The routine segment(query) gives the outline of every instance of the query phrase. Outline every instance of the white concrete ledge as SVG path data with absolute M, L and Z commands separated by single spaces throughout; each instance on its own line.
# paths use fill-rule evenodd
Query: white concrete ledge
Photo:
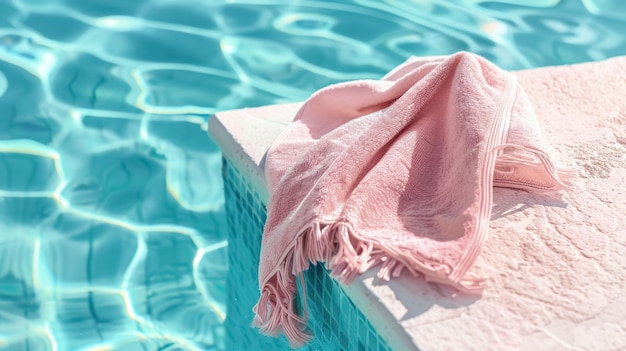
M 556 158 L 574 163 L 580 175 L 575 190 L 564 194 L 560 200 L 507 189 L 494 189 L 494 207 L 488 240 L 473 271 L 489 278 L 485 293 L 479 298 L 460 295 L 448 288 L 426 284 L 421 278 L 404 275 L 387 283 L 375 278 L 375 271 L 368 272 L 343 289 L 394 350 L 487 350 L 520 349 L 526 350 L 555 349 L 611 350 L 626 349 L 626 189 L 626 84 L 626 56 L 596 63 L 535 69 L 516 73 L 535 106 L 541 126 L 555 151 Z M 220 113 L 210 120 L 209 131 L 228 157 L 267 201 L 262 165 L 265 153 L 277 136 L 292 119 L 300 103 L 238 110 Z

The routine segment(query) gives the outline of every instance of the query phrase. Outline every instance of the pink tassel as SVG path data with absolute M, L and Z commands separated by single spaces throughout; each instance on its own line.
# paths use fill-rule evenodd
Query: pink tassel
M 292 269 L 292 274 L 296 275 L 305 270 L 308 269 L 309 263 L 309 259 L 310 255 L 306 251 L 306 246 L 307 238 L 312 236 L 311 230 L 308 230 L 307 233 L 302 235 L 296 240 L 296 244 L 293 250 Z
M 384 262 L 377 275 L 380 279 L 385 281 L 389 281 L 391 276 L 391 271 L 396 264 L 397 262 L 396 260 L 389 258 L 384 261 Z
M 274 281 L 277 285 L 266 284 L 264 288 L 258 303 L 253 309 L 256 315 L 252 326 L 259 328 L 261 333 L 270 336 L 276 336 L 283 332 L 287 337 L 292 348 L 297 348 L 303 346 L 306 342 L 310 340 L 311 336 L 304 331 L 306 328 L 306 321 L 295 314 L 292 302 L 295 289 L 290 286 L 294 282 L 280 276 L 289 276 L 282 271 L 278 271 Z M 286 286 L 282 283 L 288 283 Z

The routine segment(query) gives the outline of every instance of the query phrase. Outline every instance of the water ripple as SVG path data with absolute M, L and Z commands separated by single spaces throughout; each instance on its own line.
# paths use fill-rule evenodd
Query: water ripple
M 509 69 L 579 62 L 626 54 L 626 2 L 603 0 L 391 0 L 215 1 L 185 0 L 0 0 L 0 349 L 14 350 L 223 350 L 228 266 L 219 148 L 206 136 L 207 116 L 222 110 L 306 99 L 316 89 L 344 80 L 379 77 L 411 55 L 444 55 L 460 50 L 474 51 Z

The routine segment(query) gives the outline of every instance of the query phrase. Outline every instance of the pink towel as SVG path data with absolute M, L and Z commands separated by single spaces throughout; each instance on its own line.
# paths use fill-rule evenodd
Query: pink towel
M 268 151 L 265 169 L 270 195 L 267 220 L 263 234 L 259 276 L 261 296 L 255 310 L 255 324 L 268 336 L 284 332 L 293 346 L 307 342 L 306 316 L 298 316 L 293 307 L 297 276 L 312 263 L 325 261 L 333 276 L 345 283 L 374 266 L 379 266 L 379 277 L 386 279 L 398 275 L 404 269 L 429 281 L 447 284 L 467 293 L 481 293 L 481 278 L 466 274 L 476 259 L 484 242 L 491 211 L 493 185 L 533 191 L 556 191 L 564 188 L 572 174 L 555 168 L 539 128 L 533 108 L 515 76 L 497 67 L 479 56 L 463 52 L 445 57 L 412 58 L 378 81 L 366 80 L 337 84 L 318 91 L 303 105 L 295 119 Z

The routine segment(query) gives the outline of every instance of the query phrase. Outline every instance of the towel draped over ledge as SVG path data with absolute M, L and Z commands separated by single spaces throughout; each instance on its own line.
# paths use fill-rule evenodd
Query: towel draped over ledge
M 297 277 L 313 263 L 324 262 L 335 278 L 345 283 L 374 266 L 378 266 L 380 279 L 390 279 L 404 270 L 433 282 L 446 284 L 468 293 L 481 293 L 482 279 L 466 273 L 475 261 L 486 238 L 491 212 L 493 186 L 548 192 L 564 189 L 573 175 L 570 171 L 557 169 L 551 159 L 530 102 L 514 75 L 473 54 L 462 52 L 448 56 L 409 59 L 380 80 L 359 80 L 333 85 L 316 92 L 303 104 L 296 117 L 271 147 L 266 156 L 265 172 L 270 196 L 267 221 L 264 230 L 259 270 L 260 298 L 255 308 L 256 317 L 253 324 L 270 336 L 283 332 L 294 347 L 307 342 L 306 316 L 299 315 L 294 307 Z

